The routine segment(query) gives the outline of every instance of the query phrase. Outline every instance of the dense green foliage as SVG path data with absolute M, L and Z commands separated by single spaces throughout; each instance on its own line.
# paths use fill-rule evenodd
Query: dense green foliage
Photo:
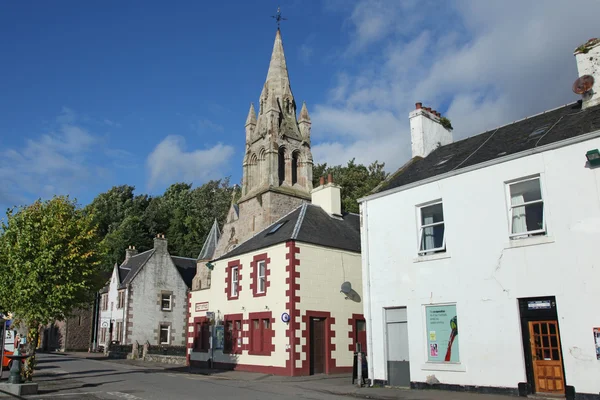
M 31 205 L 8 210 L 5 221 L 1 223 L 0 248 L 0 296 L 3 308 L 12 311 L 15 315 L 28 329 L 28 342 L 33 355 L 28 361 L 25 377 L 31 378 L 35 364 L 35 349 L 38 341 L 39 327 L 55 320 L 62 320 L 74 309 L 84 306 L 89 306 L 95 292 L 103 286 L 101 261 L 102 247 L 91 215 L 83 213 L 76 203 L 67 197 L 55 197 L 47 201 L 37 201 Z
M 229 179 L 212 181 L 193 189 L 191 185 L 186 183 L 177 183 L 170 186 L 161 196 L 135 195 L 133 186 L 118 186 L 98 195 L 86 208 L 86 212 L 93 216 L 107 250 L 104 263 L 110 265 L 123 262 L 126 247 L 133 245 L 141 252 L 152 248 L 154 236 L 163 233 L 168 240 L 170 254 L 187 257 L 197 257 L 215 219 L 222 227 L 233 198 L 239 190 L 229 184 Z
M 342 208 L 343 211 L 357 213 L 359 212 L 358 199 L 366 195 L 384 180 L 388 175 L 383 169 L 386 164 L 375 161 L 367 167 L 361 164 L 356 164 L 353 158 L 346 166 L 329 166 L 326 164 L 316 164 L 313 169 L 313 187 L 319 186 L 319 178 L 325 176 L 331 173 L 335 183 L 341 186 Z

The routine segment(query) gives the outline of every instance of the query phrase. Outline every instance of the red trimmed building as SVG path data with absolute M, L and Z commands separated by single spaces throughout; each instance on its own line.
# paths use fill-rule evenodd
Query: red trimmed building
M 211 269 L 211 288 L 190 292 L 190 316 L 188 330 L 189 359 L 192 364 L 206 366 L 211 359 L 217 367 L 293 376 L 323 373 L 329 374 L 351 371 L 356 341 L 366 346 L 365 322 L 362 314 L 359 216 L 355 214 L 341 214 L 339 202 L 339 186 L 328 183 L 313 190 L 325 198 L 338 198 L 337 209 L 332 209 L 313 197 L 313 204 L 305 203 L 223 256 L 200 267 Z M 214 327 L 216 332 L 222 330 L 222 336 L 216 333 L 211 350 L 209 338 Z M 210 313 L 214 313 L 214 320 L 209 319 Z
M 296 119 L 296 103 L 292 95 L 281 36 L 278 29 L 266 81 L 261 94 L 258 115 L 251 105 L 246 122 L 246 152 L 243 163 L 242 197 L 230 210 L 222 233 L 210 235 L 219 238 L 216 244 L 209 240 L 199 259 L 193 289 L 189 296 L 188 358 L 191 365 L 206 365 L 210 361 L 217 367 L 293 376 L 326 373 L 350 372 L 353 364 L 353 354 L 357 340 L 366 345 L 365 323 L 362 314 L 361 291 L 360 217 L 355 214 L 341 213 L 340 187 L 333 183 L 331 177 L 314 190 L 312 184 L 312 159 L 310 140 L 311 121 L 305 104 Z

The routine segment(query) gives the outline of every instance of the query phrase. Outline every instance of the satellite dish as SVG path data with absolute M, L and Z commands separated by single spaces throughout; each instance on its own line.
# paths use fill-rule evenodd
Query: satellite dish
M 584 75 L 580 77 L 574 82 L 572 89 L 574 93 L 582 95 L 583 94 L 589 91 L 592 87 L 594 83 L 594 77 L 590 75 Z
M 349 282 L 344 282 L 341 286 L 341 292 L 345 294 L 347 294 L 351 292 L 352 290 L 351 283 Z
M 342 293 L 346 296 L 345 299 L 354 301 L 355 302 L 361 302 L 361 297 L 356 291 L 352 289 L 351 284 L 350 282 L 344 282 L 341 286 L 341 293 Z

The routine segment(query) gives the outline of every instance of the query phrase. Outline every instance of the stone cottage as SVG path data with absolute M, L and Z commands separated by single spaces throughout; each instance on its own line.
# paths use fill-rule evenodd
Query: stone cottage
M 184 345 L 186 341 L 187 297 L 196 269 L 196 259 L 169 255 L 167 241 L 163 234 L 154 238 L 154 248 L 139 254 L 133 246 L 126 250 L 126 260 L 119 266 L 115 265 L 111 279 L 101 292 L 97 337 L 98 343 L 106 348 L 110 341 L 116 341 L 122 344 L 144 343 L 148 342 L 153 345 Z

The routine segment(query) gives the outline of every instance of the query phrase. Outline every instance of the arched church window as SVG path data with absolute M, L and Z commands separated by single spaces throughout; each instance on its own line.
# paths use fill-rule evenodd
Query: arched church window
M 297 172 L 298 166 L 298 152 L 294 152 L 292 155 L 292 166 L 291 164 L 292 172 L 292 185 L 296 184 L 298 181 L 298 170 Z
M 278 161 L 278 169 L 279 185 L 282 185 L 285 180 L 285 149 L 282 147 L 279 148 Z

